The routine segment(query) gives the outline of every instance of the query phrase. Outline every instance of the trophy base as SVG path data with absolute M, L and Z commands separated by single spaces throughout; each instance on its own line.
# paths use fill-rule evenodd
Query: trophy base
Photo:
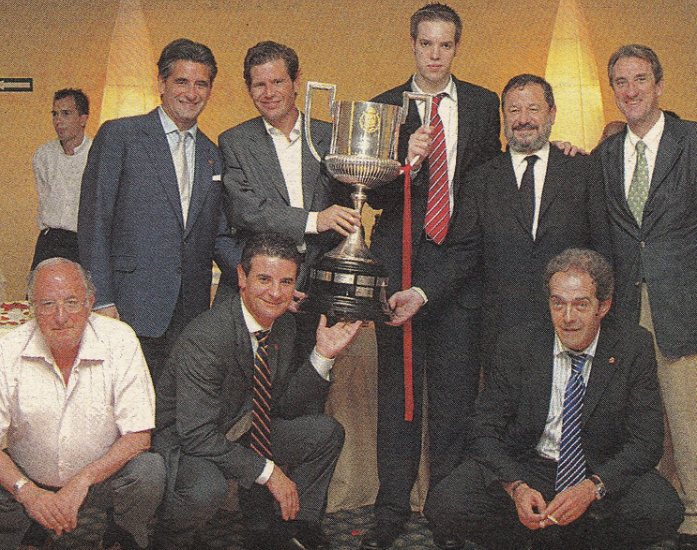
M 324 256 L 310 271 L 310 281 L 306 300 L 301 304 L 300 309 L 309 312 L 326 314 L 329 322 L 362 320 L 366 321 L 387 322 L 390 318 L 386 295 L 388 276 L 386 269 L 380 264 L 362 259 Z

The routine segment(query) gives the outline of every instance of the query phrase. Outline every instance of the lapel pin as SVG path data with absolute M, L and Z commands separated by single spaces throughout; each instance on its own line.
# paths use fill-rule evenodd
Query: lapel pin
M 278 344 L 274 344 L 274 348 L 277 352 L 279 348 L 279 345 Z
M 208 161 L 210 165 L 213 165 L 213 161 L 212 159 L 208 159 L 210 160 Z
M 615 362 L 615 358 L 614 357 L 610 357 L 609 359 L 609 363 L 612 364 L 616 363 Z

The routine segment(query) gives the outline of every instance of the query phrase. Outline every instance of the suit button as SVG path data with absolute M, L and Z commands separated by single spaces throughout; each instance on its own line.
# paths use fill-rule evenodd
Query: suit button
M 641 281 L 637 281 L 634 283 L 635 287 L 639 287 L 641 285 Z
M 642 241 L 639 243 L 641 248 L 645 248 L 646 244 L 644 241 Z
M 180 267 L 177 268 L 177 273 L 180 274 L 182 273 L 182 268 Z

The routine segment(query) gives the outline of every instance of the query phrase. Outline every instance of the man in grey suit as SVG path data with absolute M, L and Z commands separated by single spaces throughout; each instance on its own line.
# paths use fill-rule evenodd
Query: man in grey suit
M 197 128 L 197 120 L 209 99 L 217 68 L 212 52 L 205 45 L 179 38 L 165 47 L 158 62 L 158 83 L 162 105 L 148 114 L 109 121 L 102 125 L 94 141 L 83 177 L 78 222 L 78 239 L 82 264 L 92 272 L 97 290 L 95 307 L 100 313 L 123 320 L 132 326 L 139 338 L 154 381 L 158 378 L 162 366 L 176 337 L 190 320 L 209 307 L 213 257 L 223 271 L 234 269 L 239 257 L 231 240 L 223 208 L 222 162 L 217 147 Z
M 616 311 L 618 317 L 638 323 L 651 331 L 655 338 L 659 380 L 674 449 L 675 462 L 681 485 L 681 496 L 685 509 L 685 520 L 680 528 L 682 549 L 697 550 L 697 192 L 697 124 L 666 116 L 659 107 L 659 98 L 664 89 L 663 70 L 655 52 L 646 46 L 628 45 L 617 50 L 608 61 L 608 74 L 618 107 L 627 119 L 627 130 L 608 138 L 594 152 L 599 168 L 598 175 L 604 185 L 614 250 L 613 258 L 617 276 Z
M 313 157 L 308 146 L 302 116 L 295 104 L 300 85 L 300 72 L 298 56 L 292 48 L 269 40 L 257 44 L 248 50 L 244 62 L 244 78 L 250 97 L 261 116 L 245 122 L 222 133 L 218 140 L 225 162 L 224 183 L 230 196 L 229 217 L 241 238 L 260 231 L 275 231 L 289 236 L 306 256 L 298 278 L 298 290 L 304 290 L 310 266 L 337 241 L 337 235 L 345 236 L 355 231 L 359 223 L 358 212 L 339 203 L 346 203 L 349 188 L 328 176 L 323 166 Z M 331 124 L 312 119 L 311 131 L 315 146 L 322 157 L 329 151 L 331 140 Z
M 634 324 L 617 324 L 605 319 L 612 303 L 613 273 L 608 263 L 598 252 L 570 248 L 551 260 L 543 277 L 552 323 L 545 318 L 532 325 L 517 327 L 501 336 L 483 392 L 478 396 L 473 424 L 475 438 L 469 458 L 433 489 L 424 511 L 440 539 L 452 541 L 440 549 L 525 549 L 531 538 L 536 550 L 568 549 L 629 550 L 672 550 L 684 512 L 674 488 L 655 469 L 662 453 L 663 433 L 662 410 L 651 335 Z
M 286 311 L 293 297 L 300 256 L 293 240 L 277 233 L 259 233 L 247 240 L 238 271 L 240 293 L 228 293 L 186 328 L 173 350 L 157 389 L 156 431 L 152 448 L 165 456 L 169 480 L 156 531 L 157 550 L 188 548 L 198 528 L 202 528 L 226 499 L 228 478 L 237 480 L 245 531 L 246 550 L 328 549 L 330 543 L 319 528 L 326 507 L 327 491 L 344 439 L 344 430 L 336 420 L 323 414 L 330 383 L 333 358 L 350 342 L 361 324 L 340 322 L 328 329 L 324 315 L 320 321 L 314 350 L 301 364 L 294 361 L 295 320 Z

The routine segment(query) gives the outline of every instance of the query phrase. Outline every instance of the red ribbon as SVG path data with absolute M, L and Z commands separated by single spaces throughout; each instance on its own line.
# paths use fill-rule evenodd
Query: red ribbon
M 404 199 L 402 253 L 402 290 L 411 288 L 412 264 L 412 243 L 411 186 L 411 164 L 409 163 L 402 169 L 404 173 Z M 414 410 L 413 375 L 413 345 L 412 322 L 410 318 L 403 326 L 404 385 L 405 409 L 404 417 L 405 421 L 412 421 Z

